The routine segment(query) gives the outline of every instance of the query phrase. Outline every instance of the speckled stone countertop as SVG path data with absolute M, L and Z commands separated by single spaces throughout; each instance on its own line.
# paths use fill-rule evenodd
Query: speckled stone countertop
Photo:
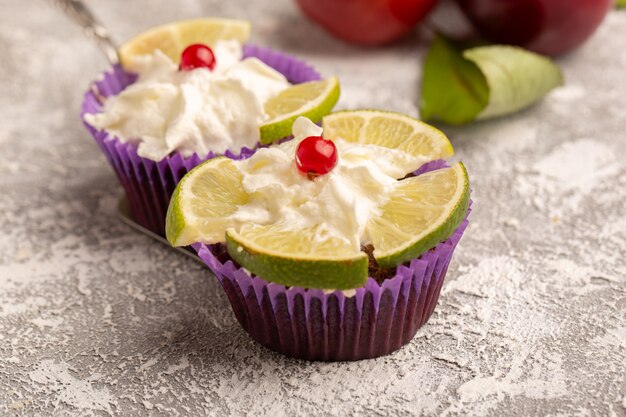
M 0 415 L 390 415 L 482 415 L 621 416 L 626 415 L 626 215 L 624 205 L 626 191 L 626 11 L 612 12 L 595 36 L 576 52 L 559 60 L 568 82 L 538 105 L 514 116 L 461 128 L 445 128 L 471 175 L 475 203 L 471 224 L 453 260 L 436 314 L 410 344 L 388 357 L 352 363 L 309 363 L 285 358 L 260 347 L 241 330 L 217 281 L 200 265 L 124 225 L 115 214 L 120 190 L 112 171 L 77 117 L 84 88 L 107 64 L 76 27 L 44 1 L 1 0 L 0 7 L 0 313 Z M 376 107 L 417 115 L 420 65 L 426 47 L 415 39 L 381 50 L 360 50 L 333 40 L 304 20 L 289 0 L 230 1 L 210 0 L 160 1 L 91 0 L 90 4 L 121 40 L 148 26 L 190 16 L 219 15 L 249 19 L 254 23 L 253 40 L 296 54 L 315 64 L 325 74 L 338 74 L 343 84 L 341 108 Z

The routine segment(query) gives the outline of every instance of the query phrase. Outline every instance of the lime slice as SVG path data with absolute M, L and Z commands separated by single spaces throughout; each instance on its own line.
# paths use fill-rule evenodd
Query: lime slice
M 340 91 L 339 81 L 335 76 L 325 80 L 308 82 L 295 85 L 286 89 L 265 103 L 265 112 L 270 119 L 260 126 L 260 140 L 264 145 L 291 135 L 293 123 L 297 117 L 304 116 L 316 123 L 329 113 L 339 99 Z
M 380 208 L 381 214 L 368 222 L 366 232 L 374 248 L 373 254 L 379 265 L 384 268 L 392 267 L 413 259 L 449 237 L 465 218 L 469 202 L 469 182 L 465 168 L 461 162 L 451 167 L 433 171 L 414 177 L 407 178 L 398 182 L 388 201 Z
M 447 137 L 439 130 L 414 118 L 398 113 L 373 110 L 359 110 L 355 111 L 342 111 L 333 113 L 323 118 L 323 136 L 327 139 L 341 138 L 347 141 L 368 144 L 372 144 L 389 148 L 401 150 L 413 156 L 425 156 L 431 160 L 446 159 L 452 156 L 454 152 L 451 144 Z
M 201 43 L 213 46 L 217 40 L 236 40 L 243 43 L 249 38 L 251 27 L 250 23 L 246 21 L 217 18 L 198 19 L 179 21 L 155 27 L 134 37 L 120 47 L 119 54 L 123 67 L 129 71 L 133 71 L 132 61 L 135 56 L 153 53 L 158 48 L 173 61 L 178 64 L 182 52 L 187 46 L 197 43 Z
M 308 288 L 333 289 L 350 289 L 364 285 L 368 275 L 368 258 L 366 254 L 355 250 L 342 240 L 330 237 L 321 241 L 319 232 L 316 227 L 296 230 L 288 225 L 277 223 L 270 225 L 244 225 L 237 233 L 233 228 L 226 230 L 226 239 L 228 251 L 232 258 L 251 272 L 269 281 L 288 286 L 296 286 Z
M 242 188 L 242 175 L 235 162 L 225 157 L 219 157 L 207 161 L 190 171 L 179 183 L 171 199 L 166 218 L 166 238 L 174 246 L 186 246 L 196 242 L 217 243 L 226 240 L 229 253 L 233 259 L 253 273 L 267 280 L 289 286 L 301 286 L 309 288 L 347 289 L 363 285 L 367 279 L 368 259 L 366 254 L 355 250 L 342 240 L 330 237 L 320 241 L 321 234 L 316 228 L 295 230 L 279 223 L 268 225 L 244 224 L 238 232 L 230 228 L 228 217 L 248 202 L 249 196 Z
M 231 215 L 242 205 L 248 203 L 248 195 L 242 188 L 242 175 L 231 159 L 224 157 L 218 157 L 204 162 L 185 175 L 176 188 L 169 205 L 166 217 L 166 238 L 174 246 L 185 246 L 200 241 L 208 243 L 214 243 L 224 241 L 224 231 L 228 225 L 227 216 Z

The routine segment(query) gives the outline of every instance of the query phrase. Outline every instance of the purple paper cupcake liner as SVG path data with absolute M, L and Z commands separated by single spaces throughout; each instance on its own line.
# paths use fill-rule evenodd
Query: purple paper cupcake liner
M 467 217 L 447 240 L 407 264 L 398 267 L 394 276 L 380 284 L 372 277 L 352 295 L 339 291 L 328 293 L 321 290 L 307 290 L 297 287 L 288 288 L 253 276 L 243 268 L 239 268 L 230 260 L 223 261 L 223 246 L 209 246 L 199 243 L 193 245 L 199 256 L 217 277 L 225 291 L 238 321 L 254 340 L 266 347 L 287 356 L 309 360 L 334 361 L 349 361 L 383 356 L 399 349 L 413 338 L 419 328 L 427 322 L 436 306 L 451 257 L 468 224 Z
M 81 117 L 87 129 L 92 135 L 116 173 L 119 180 L 125 191 L 133 220 L 145 228 L 163 236 L 167 209 L 171 195 L 181 178 L 189 171 L 202 162 L 219 155 L 212 153 L 202 157 L 195 154 L 185 159 L 181 154 L 175 153 L 159 161 L 155 161 L 139 156 L 137 152 L 137 145 L 123 142 L 116 137 L 104 131 L 96 129 L 85 120 L 84 115 L 97 113 L 102 110 L 103 99 L 117 94 L 136 80 L 136 75 L 125 72 L 120 66 L 115 66 L 102 75 L 85 94 L 82 106 Z M 293 84 L 322 79 L 320 74 L 308 64 L 294 57 L 272 49 L 248 44 L 243 47 L 244 58 L 255 57 L 280 72 Z M 254 149 L 244 148 L 240 150 L 228 150 L 222 155 L 232 159 L 246 159 L 254 153 Z

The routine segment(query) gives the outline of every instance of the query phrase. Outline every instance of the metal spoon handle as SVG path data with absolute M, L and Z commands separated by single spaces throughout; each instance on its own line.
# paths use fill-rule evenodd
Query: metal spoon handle
M 119 56 L 117 47 L 110 35 L 108 29 L 101 24 L 94 16 L 92 12 L 82 0 L 50 0 L 57 6 L 68 16 L 83 28 L 87 36 L 95 40 L 101 50 L 105 55 L 108 61 L 113 65 L 119 64 Z

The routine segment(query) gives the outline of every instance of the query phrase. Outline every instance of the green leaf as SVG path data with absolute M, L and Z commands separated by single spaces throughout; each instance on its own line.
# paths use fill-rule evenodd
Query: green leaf
M 626 0 L 617 0 L 616 3 L 616 8 L 625 8 L 626 6 Z
M 423 74 L 421 92 L 420 113 L 422 120 L 437 120 L 452 124 L 462 124 L 474 120 L 477 116 L 488 104 L 489 90 L 486 79 L 477 65 L 471 61 L 464 58 L 459 50 L 450 42 L 438 35 L 434 40 L 425 60 Z
M 489 87 L 489 102 L 486 108 L 478 115 L 478 119 L 484 119 L 512 113 L 521 110 L 545 96 L 550 90 L 563 84 L 563 77 L 559 68 L 549 59 L 541 55 L 516 47 L 499 45 L 475 47 L 464 51 L 463 56 L 477 65 L 485 76 Z
M 541 55 L 517 47 L 498 45 L 474 47 L 463 51 L 451 42 L 438 35 L 433 42 L 425 60 L 423 73 L 420 112 L 423 120 L 436 120 L 452 124 L 463 124 L 479 119 L 486 119 L 516 112 L 536 102 L 554 88 L 563 84 L 563 77 L 559 68 L 549 59 Z

